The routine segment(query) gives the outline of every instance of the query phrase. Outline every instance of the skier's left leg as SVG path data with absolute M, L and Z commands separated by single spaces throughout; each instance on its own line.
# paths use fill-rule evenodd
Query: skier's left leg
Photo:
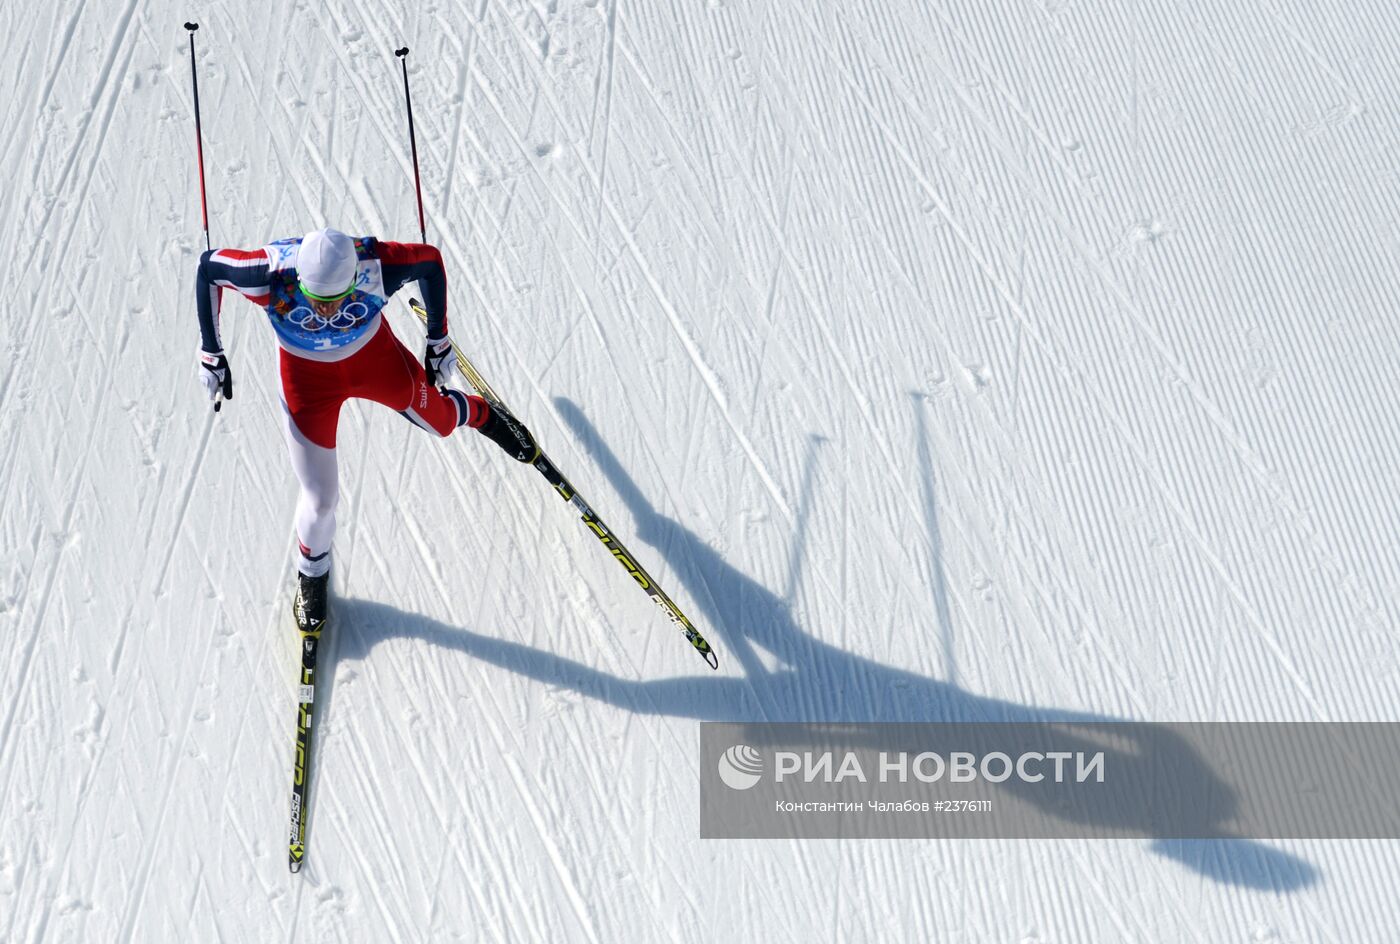
M 488 410 L 485 401 L 457 390 L 441 391 L 429 384 L 421 362 L 408 351 L 385 323 L 366 347 L 353 358 L 352 395 L 381 403 L 397 411 L 412 423 L 441 437 L 449 436 L 458 426 L 478 426 L 485 421 Z
M 489 404 L 484 399 L 449 388 L 441 391 L 429 383 L 422 365 L 401 343 L 386 324 L 367 347 L 355 357 L 354 396 L 374 400 L 395 409 L 416 425 L 444 437 L 460 426 L 468 426 L 485 435 L 518 461 L 532 463 L 540 451 L 525 426 L 503 409 Z

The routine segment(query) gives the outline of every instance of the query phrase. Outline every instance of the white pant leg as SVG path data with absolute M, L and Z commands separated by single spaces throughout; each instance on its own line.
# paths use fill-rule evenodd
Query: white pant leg
M 328 571 L 330 564 L 330 549 L 335 527 L 335 510 L 338 503 L 338 468 L 336 451 L 312 443 L 297 429 L 284 401 L 282 405 L 285 432 L 292 466 L 300 485 L 300 492 L 296 511 L 295 528 L 300 546 L 298 570 L 308 576 L 320 576 Z

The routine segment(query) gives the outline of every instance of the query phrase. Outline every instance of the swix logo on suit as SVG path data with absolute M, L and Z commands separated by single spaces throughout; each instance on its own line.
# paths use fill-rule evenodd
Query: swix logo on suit
M 309 351 L 329 351 L 354 343 L 376 326 L 376 319 L 387 302 L 381 264 L 372 253 L 372 243 L 362 238 L 354 239 L 358 264 L 354 291 L 329 318 L 320 315 L 300 290 L 295 265 L 302 238 L 288 238 L 263 247 L 269 262 L 269 296 L 265 309 L 280 340 L 293 349 Z

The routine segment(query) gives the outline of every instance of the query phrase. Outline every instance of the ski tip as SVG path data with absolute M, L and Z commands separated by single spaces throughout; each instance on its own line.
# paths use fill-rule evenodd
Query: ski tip
M 718 670 L 719 666 L 717 656 L 712 649 L 706 651 L 702 654 L 706 661 L 713 670 Z
M 302 866 L 302 862 L 298 860 L 289 860 L 289 871 L 294 874 L 299 873 Z

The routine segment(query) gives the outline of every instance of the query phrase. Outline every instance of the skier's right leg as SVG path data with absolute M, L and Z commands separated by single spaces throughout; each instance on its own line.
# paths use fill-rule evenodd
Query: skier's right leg
M 317 445 L 300 430 L 290 410 L 284 401 L 283 408 L 285 432 L 292 466 L 300 487 L 295 517 L 295 528 L 298 540 L 298 572 L 309 577 L 319 577 L 327 573 L 330 565 L 330 548 L 335 529 L 335 513 L 338 502 L 338 465 L 335 449 Z
M 330 566 L 330 548 L 335 529 L 335 512 L 338 502 L 338 466 L 335 447 L 340 408 L 349 393 L 343 363 L 313 361 L 282 350 L 279 354 L 284 428 L 291 463 L 300 487 L 294 526 L 298 541 L 298 571 L 305 578 L 317 578 L 321 591 Z

